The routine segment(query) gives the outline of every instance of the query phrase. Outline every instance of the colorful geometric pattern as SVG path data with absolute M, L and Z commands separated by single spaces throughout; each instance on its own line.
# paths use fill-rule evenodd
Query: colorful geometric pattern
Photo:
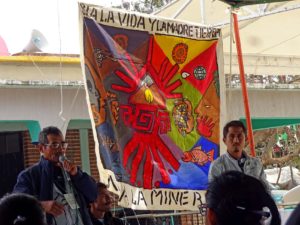
M 100 162 L 105 171 L 111 171 L 118 182 L 128 184 L 133 188 L 152 189 L 166 189 L 205 190 L 207 186 L 207 176 L 210 163 L 219 155 L 219 136 L 220 104 L 218 68 L 216 51 L 218 39 L 214 38 L 202 40 L 150 32 L 146 30 L 127 29 L 100 23 L 87 15 L 83 20 L 83 50 L 86 84 L 90 108 L 93 116 L 99 147 Z

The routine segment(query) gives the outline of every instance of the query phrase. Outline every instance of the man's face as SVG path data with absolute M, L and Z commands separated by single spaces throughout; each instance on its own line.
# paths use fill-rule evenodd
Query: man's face
M 102 212 L 106 212 L 110 211 L 110 210 L 112 206 L 112 197 L 109 191 L 105 188 L 101 188 L 98 194 L 97 198 L 95 202 L 91 204 L 91 210 L 93 213 Z
M 229 129 L 226 137 L 224 138 L 223 139 L 224 143 L 226 144 L 228 153 L 234 158 L 236 159 L 240 159 L 242 155 L 242 152 L 245 146 L 246 137 L 242 127 L 229 127 Z
M 47 135 L 47 141 L 49 141 L 45 144 L 41 144 L 40 147 L 40 151 L 43 155 L 45 159 L 55 163 L 58 163 L 59 161 L 59 156 L 65 154 L 66 150 L 66 149 L 62 147 L 62 145 L 64 142 L 62 135 L 58 135 L 51 134 Z M 58 144 L 59 145 L 58 147 L 54 146 Z
M 200 135 L 205 137 L 209 139 L 211 141 L 217 144 L 219 143 L 219 122 L 220 104 L 220 100 L 217 94 L 216 88 L 215 87 L 213 83 L 209 86 L 209 87 L 196 107 L 194 111 L 197 115 L 196 119 L 197 123 L 197 128 L 196 126 L 197 131 Z

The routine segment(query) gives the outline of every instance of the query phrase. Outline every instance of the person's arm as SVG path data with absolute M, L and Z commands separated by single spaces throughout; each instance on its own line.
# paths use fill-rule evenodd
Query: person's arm
M 78 172 L 75 176 L 71 176 L 71 178 L 79 191 L 81 192 L 86 199 L 88 203 L 94 202 L 96 200 L 97 196 L 97 187 L 96 183 L 93 178 L 88 175 L 87 173 L 83 172 L 78 168 Z
M 56 217 L 57 216 L 58 216 L 64 213 L 64 207 L 63 205 L 59 203 L 54 200 L 50 200 L 48 201 L 40 201 L 40 202 L 42 206 L 42 207 L 46 213 L 50 214 Z
M 263 165 L 262 164 L 260 160 L 259 162 L 261 170 L 260 173 L 259 178 L 264 184 L 269 191 L 273 188 L 271 186 L 270 184 L 267 180 L 266 175 L 264 171 Z
M 94 202 L 96 200 L 97 196 L 97 187 L 96 183 L 92 177 L 91 177 L 86 173 L 81 171 L 79 167 L 78 167 L 73 163 L 67 160 L 66 159 L 63 163 L 64 170 L 65 169 L 70 175 L 70 177 L 76 188 L 84 197 L 88 203 Z
M 31 195 L 35 197 L 39 200 L 39 197 L 35 185 L 36 180 L 33 179 L 38 179 L 38 177 L 34 178 L 35 177 L 31 175 L 31 171 L 26 170 L 21 172 L 18 176 L 16 185 L 14 187 L 13 192 L 16 193 L 25 193 Z M 53 200 L 48 200 L 50 201 L 40 201 L 41 204 L 46 213 L 50 214 L 54 216 L 58 216 L 64 212 L 64 206 L 60 204 Z
M 220 166 L 219 167 L 219 162 L 217 161 L 213 161 L 211 164 L 209 169 L 208 180 L 210 182 L 216 177 L 218 176 L 223 172 Z
M 23 193 L 35 196 L 33 184 L 31 181 L 31 178 L 28 172 L 29 171 L 25 171 L 27 170 L 23 171 L 18 175 L 16 184 L 15 185 L 13 191 L 15 193 Z

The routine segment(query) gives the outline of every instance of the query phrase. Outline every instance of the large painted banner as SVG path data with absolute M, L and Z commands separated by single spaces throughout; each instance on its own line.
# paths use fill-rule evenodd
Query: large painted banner
M 93 119 L 93 124 L 96 147 L 97 162 L 101 181 L 107 184 L 111 190 L 118 194 L 120 205 L 136 209 L 169 210 L 195 210 L 204 200 L 203 194 L 208 182 L 208 171 L 210 164 L 219 154 L 220 89 L 217 56 L 217 49 L 219 45 L 220 30 L 212 28 L 161 19 L 149 16 L 103 8 L 97 6 L 79 3 L 80 22 L 82 50 L 81 54 L 90 114 Z

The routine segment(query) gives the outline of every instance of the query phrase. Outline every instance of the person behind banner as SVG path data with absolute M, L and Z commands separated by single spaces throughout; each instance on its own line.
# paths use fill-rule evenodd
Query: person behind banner
M 12 194 L 8 194 L 0 199 L 0 224 L 3 225 L 45 225 L 44 220 L 45 220 L 44 216 L 44 212 L 40 203 L 37 199 L 32 196 L 26 194 L 20 193 L 14 193 Z
M 90 212 L 93 223 L 93 225 L 124 225 L 125 223 L 120 219 L 112 216 L 112 214 L 110 211 L 112 207 L 113 200 L 111 194 L 107 189 L 106 185 L 98 181 L 97 185 L 97 189 L 98 193 L 96 201 L 90 204 Z
M 277 206 L 263 183 L 259 180 L 253 177 L 237 171 L 230 171 L 223 173 L 219 176 L 215 177 L 209 185 L 206 194 L 206 203 L 207 225 L 261 225 L 265 224 L 276 225 L 280 225 L 281 221 Z M 203 210 L 203 207 L 199 209 Z
M 263 168 L 261 161 L 259 159 L 246 155 L 248 154 L 244 151 L 245 143 L 247 140 L 246 128 L 242 122 L 237 120 L 234 120 L 227 123 L 223 129 L 223 140 L 227 147 L 227 152 L 212 162 L 209 171 L 209 181 L 218 176 L 223 172 L 232 170 L 239 171 L 251 176 L 255 177 L 260 180 L 269 188 L 270 186 L 266 179 L 266 175 Z
M 40 202 L 45 211 L 48 225 L 71 225 L 75 224 L 80 225 L 92 225 L 87 208 L 87 204 L 93 202 L 97 196 L 97 187 L 95 181 L 87 174 L 81 171 L 81 169 L 65 158 L 67 144 L 64 140 L 62 133 L 57 127 L 50 126 L 43 129 L 39 135 L 39 143 L 38 145 L 41 155 L 40 161 L 36 164 L 26 169 L 19 174 L 13 192 L 26 193 L 35 196 Z

